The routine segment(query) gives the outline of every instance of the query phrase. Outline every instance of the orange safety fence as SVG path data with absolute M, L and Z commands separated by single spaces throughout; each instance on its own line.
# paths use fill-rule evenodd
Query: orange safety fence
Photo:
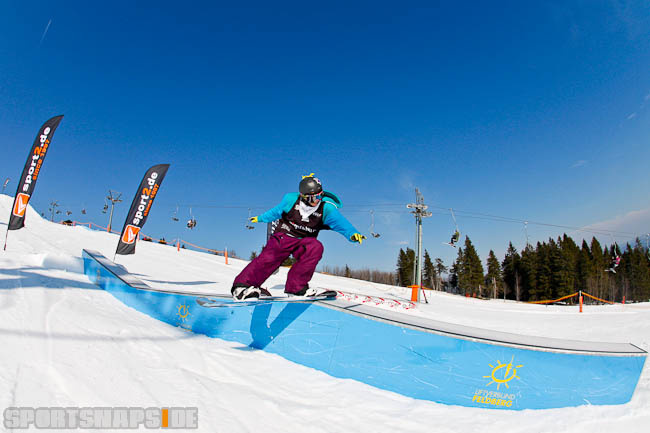
M 73 226 L 80 225 L 87 226 L 91 229 L 93 229 L 93 226 L 104 231 L 108 231 L 106 227 L 101 226 L 95 223 L 89 222 L 85 223 L 83 222 L 73 221 L 72 224 Z M 116 232 L 111 230 L 110 233 L 116 234 L 120 234 L 120 232 Z M 60 223 L 65 225 L 67 225 L 63 222 Z
M 548 304 L 557 302 L 579 295 L 580 292 L 576 292 L 574 293 L 554 300 L 532 301 L 527 302 L 527 303 L 536 304 Z M 594 296 L 582 291 L 582 295 L 583 295 L 600 302 L 612 305 L 616 303 L 609 301 L 605 300 Z
M 217 254 L 222 254 L 222 255 L 226 252 L 224 251 L 211 249 L 199 246 L 183 240 L 181 239 L 180 238 L 180 242 L 191 246 L 198 249 L 211 252 Z
M 158 243 L 165 242 L 162 244 L 172 245 L 172 246 L 176 245 L 180 246 L 180 243 L 186 244 L 198 249 L 210 252 L 216 254 L 227 256 L 227 250 L 216 250 L 199 246 L 183 240 L 181 239 L 175 239 L 171 241 L 167 241 L 162 239 L 157 239 L 147 235 L 139 231 L 138 235 L 139 239 L 145 239 Z M 91 222 L 83 222 L 73 221 L 72 224 L 73 226 L 80 225 L 87 226 L 91 229 L 95 227 L 103 231 L 108 231 L 107 228 Z M 110 233 L 116 234 L 120 235 L 120 232 L 116 232 L 111 230 Z M 61 224 L 67 225 L 62 222 Z
M 614 305 L 614 302 L 609 301 L 598 298 L 589 294 L 585 292 L 582 292 L 582 294 L 588 297 L 601 302 Z
M 579 294 L 580 293 L 576 292 L 575 293 L 553 300 L 533 301 L 528 302 L 528 303 L 535 304 L 545 304 L 558 302 L 564 300 L 568 298 L 570 298 Z

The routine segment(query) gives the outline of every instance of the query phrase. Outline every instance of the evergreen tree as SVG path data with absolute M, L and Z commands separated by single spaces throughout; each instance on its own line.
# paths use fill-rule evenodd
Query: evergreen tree
M 601 292 L 606 283 L 605 281 L 607 276 L 605 275 L 604 271 L 609 268 L 610 262 L 610 258 L 606 257 L 605 253 L 599 241 L 593 236 L 590 246 L 591 259 L 592 264 L 589 277 L 588 277 L 586 290 L 590 293 L 598 296 Z M 607 256 L 610 254 L 607 251 Z
M 621 266 L 625 276 L 629 282 L 630 290 L 631 293 L 627 294 L 624 290 L 620 290 L 620 293 L 616 300 L 621 302 L 623 294 L 632 299 L 639 300 L 646 300 L 650 298 L 650 269 L 645 251 L 639 239 L 637 237 L 634 248 L 628 246 L 624 255 L 621 261 Z
M 459 286 L 458 273 L 458 266 L 457 262 L 454 262 L 449 270 L 449 284 L 452 289 L 457 292 L 460 292 Z
M 438 278 L 438 290 L 443 290 L 442 283 L 442 274 L 446 272 L 447 272 L 448 269 L 440 258 L 436 258 L 435 261 L 435 266 Z
M 415 251 L 407 247 L 406 251 L 400 249 L 397 266 L 397 270 L 398 278 L 399 285 L 404 287 L 415 284 L 414 281 L 413 269 L 415 261 Z
M 502 263 L 503 279 L 505 284 L 504 289 L 506 292 L 506 297 L 513 299 L 517 299 L 517 293 L 520 276 L 519 274 L 520 270 L 520 261 L 521 259 L 515 247 L 510 242 L 504 259 Z
M 538 259 L 537 251 L 533 249 L 531 245 L 527 244 L 521 254 L 520 268 L 521 276 L 520 300 L 527 301 L 531 298 L 532 294 L 537 292 Z
M 592 272 L 592 263 L 591 254 L 589 246 L 585 239 L 583 241 L 578 258 L 576 273 L 576 280 L 575 291 L 586 291 L 587 285 L 588 280 Z
M 552 280 L 551 253 L 550 255 L 551 246 L 545 243 L 543 244 L 538 242 L 536 247 L 538 255 L 537 268 L 538 269 L 537 276 L 537 282 L 535 290 L 530 292 L 530 299 L 534 301 L 541 300 L 551 300 L 553 295 Z
M 462 264 L 463 280 L 467 287 L 473 293 L 475 292 L 480 294 L 485 279 L 483 266 L 474 246 L 467 235 L 465 238 L 465 247 Z
M 570 236 L 564 235 L 559 242 L 564 262 L 565 284 L 565 292 L 560 296 L 565 296 L 576 292 L 578 269 L 578 265 L 580 254 L 580 249 Z
M 461 247 L 457 247 L 458 251 L 457 258 L 454 264 L 455 284 L 461 294 L 464 294 L 472 291 L 469 288 L 468 277 L 467 279 L 468 272 L 465 261 L 465 257 L 463 249 Z
M 487 261 L 488 270 L 485 281 L 485 284 L 487 288 L 492 290 L 492 297 L 494 298 L 499 297 L 502 290 L 502 277 L 501 266 L 493 250 L 490 250 Z
M 559 242 L 557 242 L 551 238 L 549 241 L 548 255 L 549 253 L 549 264 L 551 271 L 550 288 L 551 290 L 549 299 L 555 299 L 563 296 L 569 294 L 567 290 L 568 280 L 567 264 L 561 250 Z
M 422 285 L 426 287 L 435 288 L 437 279 L 436 269 L 431 259 L 427 250 L 425 249 L 423 268 L 423 280 Z

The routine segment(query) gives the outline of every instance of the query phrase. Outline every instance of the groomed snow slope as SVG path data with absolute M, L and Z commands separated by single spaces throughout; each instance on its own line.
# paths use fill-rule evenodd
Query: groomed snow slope
M 513 412 L 449 406 L 408 398 L 349 380 L 340 380 L 269 354 L 176 329 L 128 308 L 106 292 L 96 289 L 82 273 L 81 249 L 92 248 L 112 259 L 117 242 L 117 235 L 49 223 L 29 207 L 24 230 L 9 232 L 7 251 L 0 252 L 0 390 L 0 409 L 12 406 L 193 406 L 199 407 L 199 431 L 214 432 L 428 432 L 505 431 L 512 432 L 565 431 L 578 432 L 617 431 L 642 432 L 650 425 L 650 362 L 646 365 L 632 402 L 624 405 Z M 483 301 L 436 293 L 430 295 L 430 303 L 406 312 L 449 322 L 520 334 L 590 341 L 630 342 L 650 352 L 650 304 L 587 306 L 581 315 L 575 307 L 548 307 L 500 301 Z M 141 241 L 134 256 L 119 256 L 116 261 L 153 287 L 219 293 L 224 293 L 246 262 L 232 259 L 227 266 L 221 257 Z M 345 291 L 407 299 L 409 294 L 404 289 L 318 274 L 313 278 L 314 285 L 340 288 Z M 2 195 L 0 199 L 0 227 L 4 233 L 13 198 Z M 285 269 L 269 280 L 269 286 L 283 283 L 286 273 Z

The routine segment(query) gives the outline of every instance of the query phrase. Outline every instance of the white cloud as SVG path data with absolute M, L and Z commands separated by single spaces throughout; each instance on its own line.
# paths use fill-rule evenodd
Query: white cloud
M 576 237 L 581 237 L 589 240 L 593 236 L 606 243 L 612 243 L 612 239 L 621 245 L 628 242 L 632 243 L 637 236 L 641 238 L 645 243 L 645 235 L 650 232 L 650 208 L 628 212 L 625 214 L 619 215 L 611 219 L 584 226 L 583 231 L 576 233 Z M 609 234 L 595 234 L 588 232 L 591 230 Z
M 638 115 L 636 114 L 638 113 L 634 112 L 632 113 L 628 116 L 627 117 L 628 120 L 630 120 L 636 117 Z
M 586 160 L 577 160 L 571 167 L 571 168 L 575 168 L 584 166 L 589 162 Z

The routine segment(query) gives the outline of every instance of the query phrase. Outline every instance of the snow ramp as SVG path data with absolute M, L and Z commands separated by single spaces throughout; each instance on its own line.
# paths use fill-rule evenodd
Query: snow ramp
M 557 408 L 570 406 L 623 404 L 631 400 L 648 353 L 632 344 L 574 341 L 517 335 L 445 323 L 341 300 L 307 302 L 235 303 L 228 293 L 218 297 L 212 294 L 165 291 L 153 289 L 96 251 L 83 250 L 84 271 L 91 281 L 109 292 L 128 306 L 169 324 L 197 333 L 234 342 L 279 355 L 291 361 L 320 370 L 334 377 L 352 379 L 409 397 L 462 406 L 512 410 Z M 208 308 L 198 305 L 197 299 L 208 296 L 222 307 Z

